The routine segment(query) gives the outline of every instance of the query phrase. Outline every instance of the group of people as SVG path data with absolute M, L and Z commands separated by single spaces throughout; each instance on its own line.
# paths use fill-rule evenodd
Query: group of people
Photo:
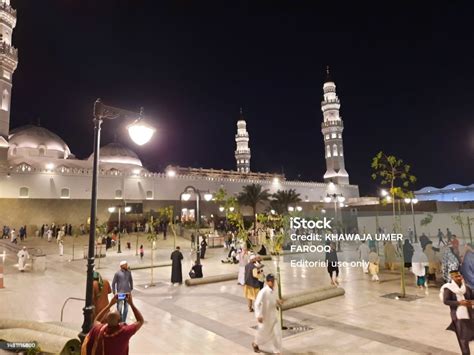
M 72 236 L 72 225 L 67 223 L 60 226 L 53 223 L 51 225 L 43 224 L 40 229 L 36 232 L 36 236 L 47 239 L 48 242 L 52 242 L 53 238 L 59 241 L 66 235 Z
M 11 228 L 8 226 L 4 225 L 2 231 L 2 239 L 10 239 L 11 243 L 17 244 L 18 242 L 18 237 L 22 241 L 27 238 L 27 229 L 26 225 L 20 227 L 18 231 L 18 234 L 15 228 Z
M 94 325 L 85 338 L 82 345 L 81 354 L 88 355 L 127 355 L 129 352 L 129 344 L 130 338 L 144 325 L 144 317 L 135 305 L 133 301 L 132 293 L 133 289 L 133 278 L 131 272 L 128 267 L 128 264 L 125 260 L 120 262 L 120 268 L 115 274 L 113 280 L 112 285 L 106 280 L 102 278 L 98 272 L 94 272 L 93 280 Z M 131 308 L 136 321 L 127 325 L 128 308 Z M 113 297 L 109 300 L 108 294 L 113 293 Z M 116 309 L 112 310 L 115 305 Z

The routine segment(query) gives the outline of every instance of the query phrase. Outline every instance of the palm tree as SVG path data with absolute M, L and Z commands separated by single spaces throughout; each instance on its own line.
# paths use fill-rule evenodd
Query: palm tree
M 257 222 L 257 208 L 258 204 L 269 200 L 270 194 L 268 193 L 268 189 L 262 189 L 262 186 L 258 184 L 247 185 L 243 186 L 243 191 L 239 193 L 237 198 L 239 203 L 242 205 L 250 206 L 253 210 L 254 224 L 254 230 L 256 230 Z
M 298 194 L 294 188 L 289 190 L 279 190 L 272 195 L 272 199 L 270 203 L 271 208 L 275 210 L 279 214 L 288 214 L 288 207 L 292 204 L 297 203 L 301 201 L 299 192 Z

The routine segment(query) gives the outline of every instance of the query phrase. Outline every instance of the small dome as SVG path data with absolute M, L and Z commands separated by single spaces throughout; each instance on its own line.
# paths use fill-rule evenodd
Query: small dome
M 142 166 L 142 164 L 137 154 L 130 149 L 125 147 L 120 144 L 116 143 L 111 143 L 100 148 L 100 162 L 106 163 L 117 164 L 127 164 L 131 165 Z M 93 153 L 89 158 L 89 160 L 93 160 Z
M 9 142 L 10 148 L 15 150 L 15 155 L 18 150 L 19 154 L 23 150 L 30 151 L 34 150 L 40 156 L 44 156 L 62 158 L 67 158 L 71 153 L 69 148 L 65 142 L 56 134 L 43 127 L 32 125 L 25 125 L 11 131 L 9 137 Z

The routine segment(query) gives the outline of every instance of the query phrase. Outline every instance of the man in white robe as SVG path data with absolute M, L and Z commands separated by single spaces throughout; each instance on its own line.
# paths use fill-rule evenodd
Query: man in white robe
M 277 309 L 281 302 L 277 297 L 276 291 L 274 290 L 275 278 L 271 273 L 266 276 L 266 285 L 259 292 L 254 304 L 255 313 L 258 323 L 257 331 L 254 342 L 252 346 L 255 352 L 264 352 L 276 354 L 280 354 L 282 346 L 282 332 L 279 317 L 279 313 Z
M 26 265 L 26 260 L 29 259 L 29 254 L 25 247 L 24 247 L 17 253 L 19 269 L 22 272 L 24 272 Z

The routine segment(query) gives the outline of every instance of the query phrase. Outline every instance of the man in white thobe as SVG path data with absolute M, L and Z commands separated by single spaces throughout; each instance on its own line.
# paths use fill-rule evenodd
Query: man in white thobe
M 281 303 L 274 289 L 275 279 L 271 273 L 266 276 L 266 285 L 260 290 L 254 303 L 255 316 L 256 316 L 258 323 L 257 333 L 256 334 L 254 343 L 252 345 L 255 352 L 264 352 L 276 354 L 280 354 L 282 346 L 282 335 L 281 326 L 279 318 L 279 314 L 277 308 Z
M 22 272 L 24 272 L 26 265 L 26 260 L 29 259 L 29 254 L 25 247 L 24 247 L 17 253 L 19 269 Z

